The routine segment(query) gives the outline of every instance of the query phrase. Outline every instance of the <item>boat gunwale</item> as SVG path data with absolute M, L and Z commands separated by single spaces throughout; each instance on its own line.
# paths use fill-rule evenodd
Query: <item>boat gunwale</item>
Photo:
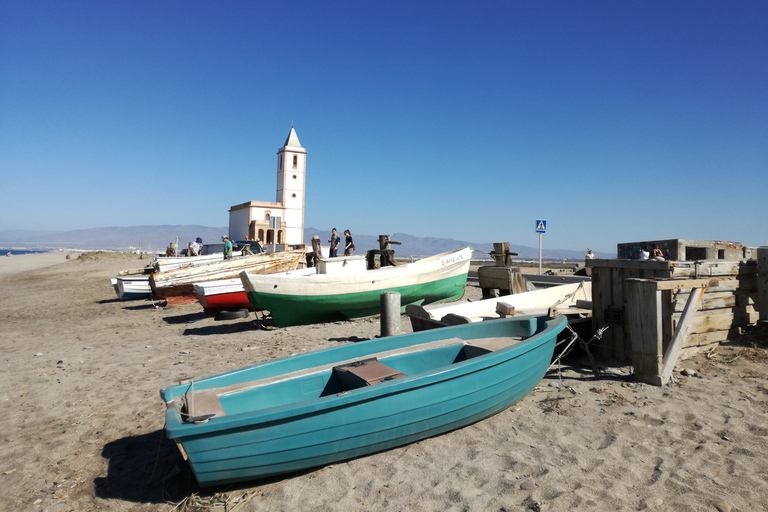
M 562 330 L 567 322 L 565 316 L 560 315 L 550 319 L 536 316 L 502 319 L 495 322 L 505 323 L 530 318 L 542 319 L 546 326 L 527 339 L 498 350 L 456 363 L 450 364 L 435 370 L 428 370 L 371 386 L 364 387 L 341 393 L 273 407 L 260 410 L 256 410 L 215 418 L 202 425 L 183 423 L 179 412 L 174 405 L 174 399 L 184 394 L 171 396 L 171 390 L 179 385 L 163 388 L 160 392 L 166 403 L 166 435 L 171 439 L 225 431 L 242 427 L 255 428 L 262 424 L 315 414 L 319 411 L 353 406 L 358 403 L 376 399 L 382 396 L 382 389 L 388 396 L 435 384 L 482 370 L 521 356 L 546 344 Z M 446 337 L 455 337 L 471 344 L 471 339 L 465 339 L 460 336 L 451 336 L 448 331 L 461 330 L 466 326 L 445 327 L 437 331 L 446 332 Z M 232 372 L 232 374 L 276 362 L 282 360 L 276 360 Z M 367 357 L 375 352 L 360 355 L 357 359 Z M 305 357 L 314 353 L 309 353 L 294 357 Z M 334 350 L 344 348 L 345 346 L 324 350 Z M 362 343 L 376 342 L 380 340 L 370 340 Z M 474 339 L 485 338 L 492 336 L 482 336 Z
M 188 278 L 188 274 L 192 275 L 205 272 L 213 268 L 222 267 L 222 271 L 232 268 L 236 268 L 242 266 L 247 267 L 251 267 L 263 264 L 275 263 L 274 260 L 289 259 L 295 257 L 299 260 L 306 252 L 298 248 L 293 250 L 270 253 L 261 253 L 225 260 L 222 255 L 216 260 L 200 265 L 188 265 L 180 268 L 164 271 L 155 271 L 151 275 L 153 281 L 158 279 L 163 280 L 175 278 Z

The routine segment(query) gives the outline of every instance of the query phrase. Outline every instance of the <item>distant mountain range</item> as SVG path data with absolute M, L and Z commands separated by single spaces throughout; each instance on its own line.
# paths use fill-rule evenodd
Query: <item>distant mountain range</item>
M 157 226 L 112 227 L 86 229 L 62 232 L 50 231 L 34 231 L 12 230 L 0 231 L 0 248 L 16 248 L 49 250 L 65 248 L 72 249 L 127 251 L 132 248 L 152 252 L 162 252 L 169 243 L 175 242 L 178 235 L 178 247 L 182 248 L 197 237 L 201 237 L 204 243 L 218 243 L 221 237 L 228 232 L 228 228 L 193 225 L 175 226 L 163 225 Z M 470 246 L 478 251 L 488 253 L 493 250 L 493 242 L 475 243 L 447 238 L 417 237 L 402 233 L 390 234 L 390 240 L 402 243 L 393 247 L 398 257 L 431 255 L 466 246 Z M 562 249 L 543 249 L 542 256 L 547 259 L 562 259 L 583 260 L 584 252 Z M 370 249 L 378 249 L 378 235 L 362 235 L 353 233 L 357 254 L 361 254 Z M 510 244 L 510 251 L 518 253 L 518 258 L 531 259 L 538 259 L 538 248 Z M 312 228 L 305 228 L 304 242 L 309 245 L 313 236 L 319 236 L 323 245 L 327 245 L 331 230 L 319 230 Z M 604 253 L 595 253 L 598 258 L 613 258 L 616 254 Z

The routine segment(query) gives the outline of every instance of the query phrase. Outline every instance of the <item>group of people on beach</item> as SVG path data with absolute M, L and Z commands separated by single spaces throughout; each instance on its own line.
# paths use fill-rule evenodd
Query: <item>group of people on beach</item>
M 340 238 L 335 227 L 332 230 L 331 239 L 327 241 L 330 243 L 329 257 L 337 257 L 338 247 L 340 243 Z M 350 256 L 355 249 L 351 233 L 348 229 L 344 231 L 345 239 L 344 256 Z
M 643 246 L 640 251 L 639 258 L 640 260 L 661 261 L 666 261 L 670 260 L 670 253 L 667 249 L 666 254 L 662 252 L 658 244 L 652 244 L 652 251 L 648 251 L 648 246 Z M 586 254 L 585 259 L 594 259 L 595 255 L 591 249 L 588 249 L 588 253 Z
M 202 255 L 203 246 L 202 245 L 202 238 L 199 237 L 198 236 L 194 242 L 189 242 L 187 247 L 181 251 L 181 256 L 195 256 Z M 171 257 L 176 255 L 176 251 L 174 243 L 170 242 L 166 249 L 166 256 Z
M 643 260 L 658 261 L 664 261 L 670 259 L 670 254 L 668 249 L 666 255 L 661 251 L 658 244 L 652 244 L 652 249 L 649 253 L 648 246 L 645 246 L 641 249 L 639 259 Z

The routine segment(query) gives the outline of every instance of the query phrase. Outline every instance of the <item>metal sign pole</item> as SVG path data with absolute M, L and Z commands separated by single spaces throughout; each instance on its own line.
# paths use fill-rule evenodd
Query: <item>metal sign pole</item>
M 542 219 L 536 219 L 536 231 L 539 235 L 539 275 L 543 274 L 542 273 L 542 236 L 546 231 L 546 220 Z
M 539 233 L 539 275 L 542 275 L 542 233 Z

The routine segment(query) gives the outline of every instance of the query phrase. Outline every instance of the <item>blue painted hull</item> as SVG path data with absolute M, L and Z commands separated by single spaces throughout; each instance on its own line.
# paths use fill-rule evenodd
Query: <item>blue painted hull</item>
M 168 437 L 180 443 L 200 484 L 206 486 L 265 477 L 323 465 L 400 446 L 471 424 L 501 411 L 525 396 L 540 382 L 550 364 L 557 335 L 566 327 L 566 318 L 522 317 L 446 328 L 352 344 L 275 361 L 195 382 L 194 391 L 203 394 L 240 386 L 240 391 L 221 394 L 219 398 L 224 414 L 199 425 L 182 422 L 181 398 L 192 389 L 189 383 L 162 389 L 161 394 L 167 405 L 166 428 Z M 377 354 L 381 362 L 403 373 L 403 377 L 347 391 L 334 392 L 332 371 L 300 373 L 306 368 L 365 358 Z M 518 336 L 531 336 L 510 346 L 470 357 L 460 355 L 468 350 L 461 341 L 471 344 L 473 339 Z M 446 346 L 420 351 L 416 346 L 451 339 Z M 248 388 L 245 383 L 266 378 L 267 385 Z M 388 355 L 402 348 L 417 351 L 398 355 Z

